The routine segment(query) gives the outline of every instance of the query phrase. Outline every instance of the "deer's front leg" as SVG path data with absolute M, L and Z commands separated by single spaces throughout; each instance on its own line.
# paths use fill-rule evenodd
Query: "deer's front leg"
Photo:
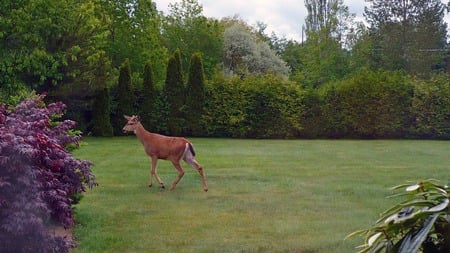
M 157 157 L 153 157 L 151 158 L 152 162 L 151 171 L 150 175 L 149 184 L 148 186 L 151 187 L 152 185 L 152 177 L 154 176 L 158 182 L 160 184 L 161 188 L 165 188 L 165 186 L 163 182 L 159 176 L 157 174 Z

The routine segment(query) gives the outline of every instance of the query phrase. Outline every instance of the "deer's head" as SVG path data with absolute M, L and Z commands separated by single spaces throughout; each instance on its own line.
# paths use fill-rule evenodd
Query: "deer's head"
M 124 133 L 129 132 L 135 132 L 135 131 L 137 127 L 140 123 L 141 121 L 140 117 L 135 115 L 131 116 L 123 115 L 124 117 L 127 121 L 126 125 L 123 127 L 123 131 Z

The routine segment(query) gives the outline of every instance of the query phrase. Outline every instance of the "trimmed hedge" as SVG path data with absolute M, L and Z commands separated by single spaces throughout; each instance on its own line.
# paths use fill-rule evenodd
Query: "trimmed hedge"
M 205 136 L 220 137 L 255 138 L 409 138 L 450 139 L 450 84 L 447 76 L 439 75 L 428 81 L 414 79 L 400 72 L 374 71 L 363 69 L 344 80 L 331 83 L 319 90 L 315 89 L 303 90 L 296 84 L 271 75 L 251 77 L 245 79 L 217 77 L 211 81 L 207 87 L 205 123 Z
M 303 113 L 301 103 L 302 91 L 299 86 L 282 78 L 271 75 L 267 75 L 263 77 L 249 77 L 244 80 L 237 78 L 226 79 L 221 77 L 215 79 L 211 84 L 207 86 L 206 107 L 206 111 L 204 119 L 208 136 L 223 137 L 252 138 L 292 138 L 297 136 L 300 129 L 300 117 Z
M 414 95 L 412 101 L 412 110 L 411 110 L 413 121 L 412 133 L 416 138 L 439 139 L 450 139 L 450 81 L 447 76 L 441 75 L 442 76 L 437 76 L 428 81 L 419 80 L 415 81 L 414 90 Z
M 191 118 L 187 118 L 185 103 L 179 104 L 184 98 L 178 98 L 176 107 L 167 85 L 174 83 L 166 81 L 166 86 L 156 89 L 157 97 L 154 105 L 155 131 L 167 134 L 180 134 L 181 129 L 196 129 L 195 134 L 192 130 L 184 133 L 190 136 L 248 138 L 400 138 L 450 139 L 450 87 L 449 78 L 445 75 L 438 75 L 430 80 L 417 80 L 400 72 L 378 71 L 363 69 L 342 80 L 330 83 L 319 89 L 303 89 L 296 83 L 271 74 L 258 76 L 250 76 L 244 79 L 237 77 L 224 77 L 219 73 L 206 83 L 204 89 L 204 107 Z M 176 95 L 180 96 L 182 88 L 178 87 Z M 175 116 L 177 121 L 169 120 Z M 191 99 L 196 99 L 191 93 Z M 178 131 L 174 131 L 175 124 Z M 176 108 L 176 113 L 172 112 Z
M 400 138 L 409 136 L 411 119 L 411 107 L 413 88 L 411 81 L 405 76 L 399 73 L 389 72 L 375 72 L 366 70 L 362 70 L 349 79 L 329 85 L 325 89 L 321 95 L 323 102 L 323 113 L 321 116 L 325 126 L 323 136 L 328 137 L 374 138 Z

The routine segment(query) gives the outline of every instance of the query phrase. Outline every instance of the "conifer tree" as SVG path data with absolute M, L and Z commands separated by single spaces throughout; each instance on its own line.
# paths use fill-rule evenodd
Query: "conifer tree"
M 114 131 L 114 135 L 123 135 L 122 128 L 125 122 L 122 115 L 130 115 L 134 114 L 134 106 L 135 100 L 131 77 L 131 69 L 129 59 L 126 59 L 121 66 L 119 76 L 116 98 L 117 103 L 117 107 L 115 111 L 113 123 Z
M 110 121 L 110 100 L 109 89 L 105 87 L 106 88 L 98 90 L 93 103 L 93 113 L 92 124 L 93 122 L 92 134 L 95 136 L 102 136 L 104 137 L 113 135 L 113 128 Z
M 181 67 L 181 53 L 178 48 L 170 58 L 168 63 L 167 74 L 164 89 L 164 95 L 168 103 L 169 111 L 169 115 L 167 119 L 167 128 L 168 134 L 173 135 L 181 135 L 183 132 L 183 125 L 184 121 L 183 116 L 183 109 L 185 101 L 185 88 L 183 82 L 182 72 Z
M 150 61 L 147 61 L 144 68 L 143 81 L 143 86 L 142 91 L 140 94 L 140 105 L 139 103 L 140 115 L 142 120 L 141 122 L 146 129 L 150 131 L 155 131 L 156 127 L 155 125 L 156 121 L 155 108 L 155 103 L 157 98 L 156 89 L 154 84 L 153 75 L 152 69 Z
M 205 82 L 203 64 L 202 58 L 200 53 L 196 53 L 192 55 L 189 68 L 189 75 L 187 84 L 186 99 L 186 134 L 193 136 L 200 136 L 203 132 L 203 128 L 201 122 L 201 117 L 204 111 L 205 95 Z

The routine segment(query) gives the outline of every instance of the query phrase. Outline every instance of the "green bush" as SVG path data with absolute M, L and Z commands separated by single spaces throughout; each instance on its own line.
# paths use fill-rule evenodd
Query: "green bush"
M 93 126 L 91 132 L 92 130 L 92 135 L 97 136 L 102 136 L 104 137 L 113 135 L 113 129 L 110 120 L 110 97 L 108 88 L 101 89 L 103 90 L 98 90 L 93 103 L 93 111 L 92 122 Z

